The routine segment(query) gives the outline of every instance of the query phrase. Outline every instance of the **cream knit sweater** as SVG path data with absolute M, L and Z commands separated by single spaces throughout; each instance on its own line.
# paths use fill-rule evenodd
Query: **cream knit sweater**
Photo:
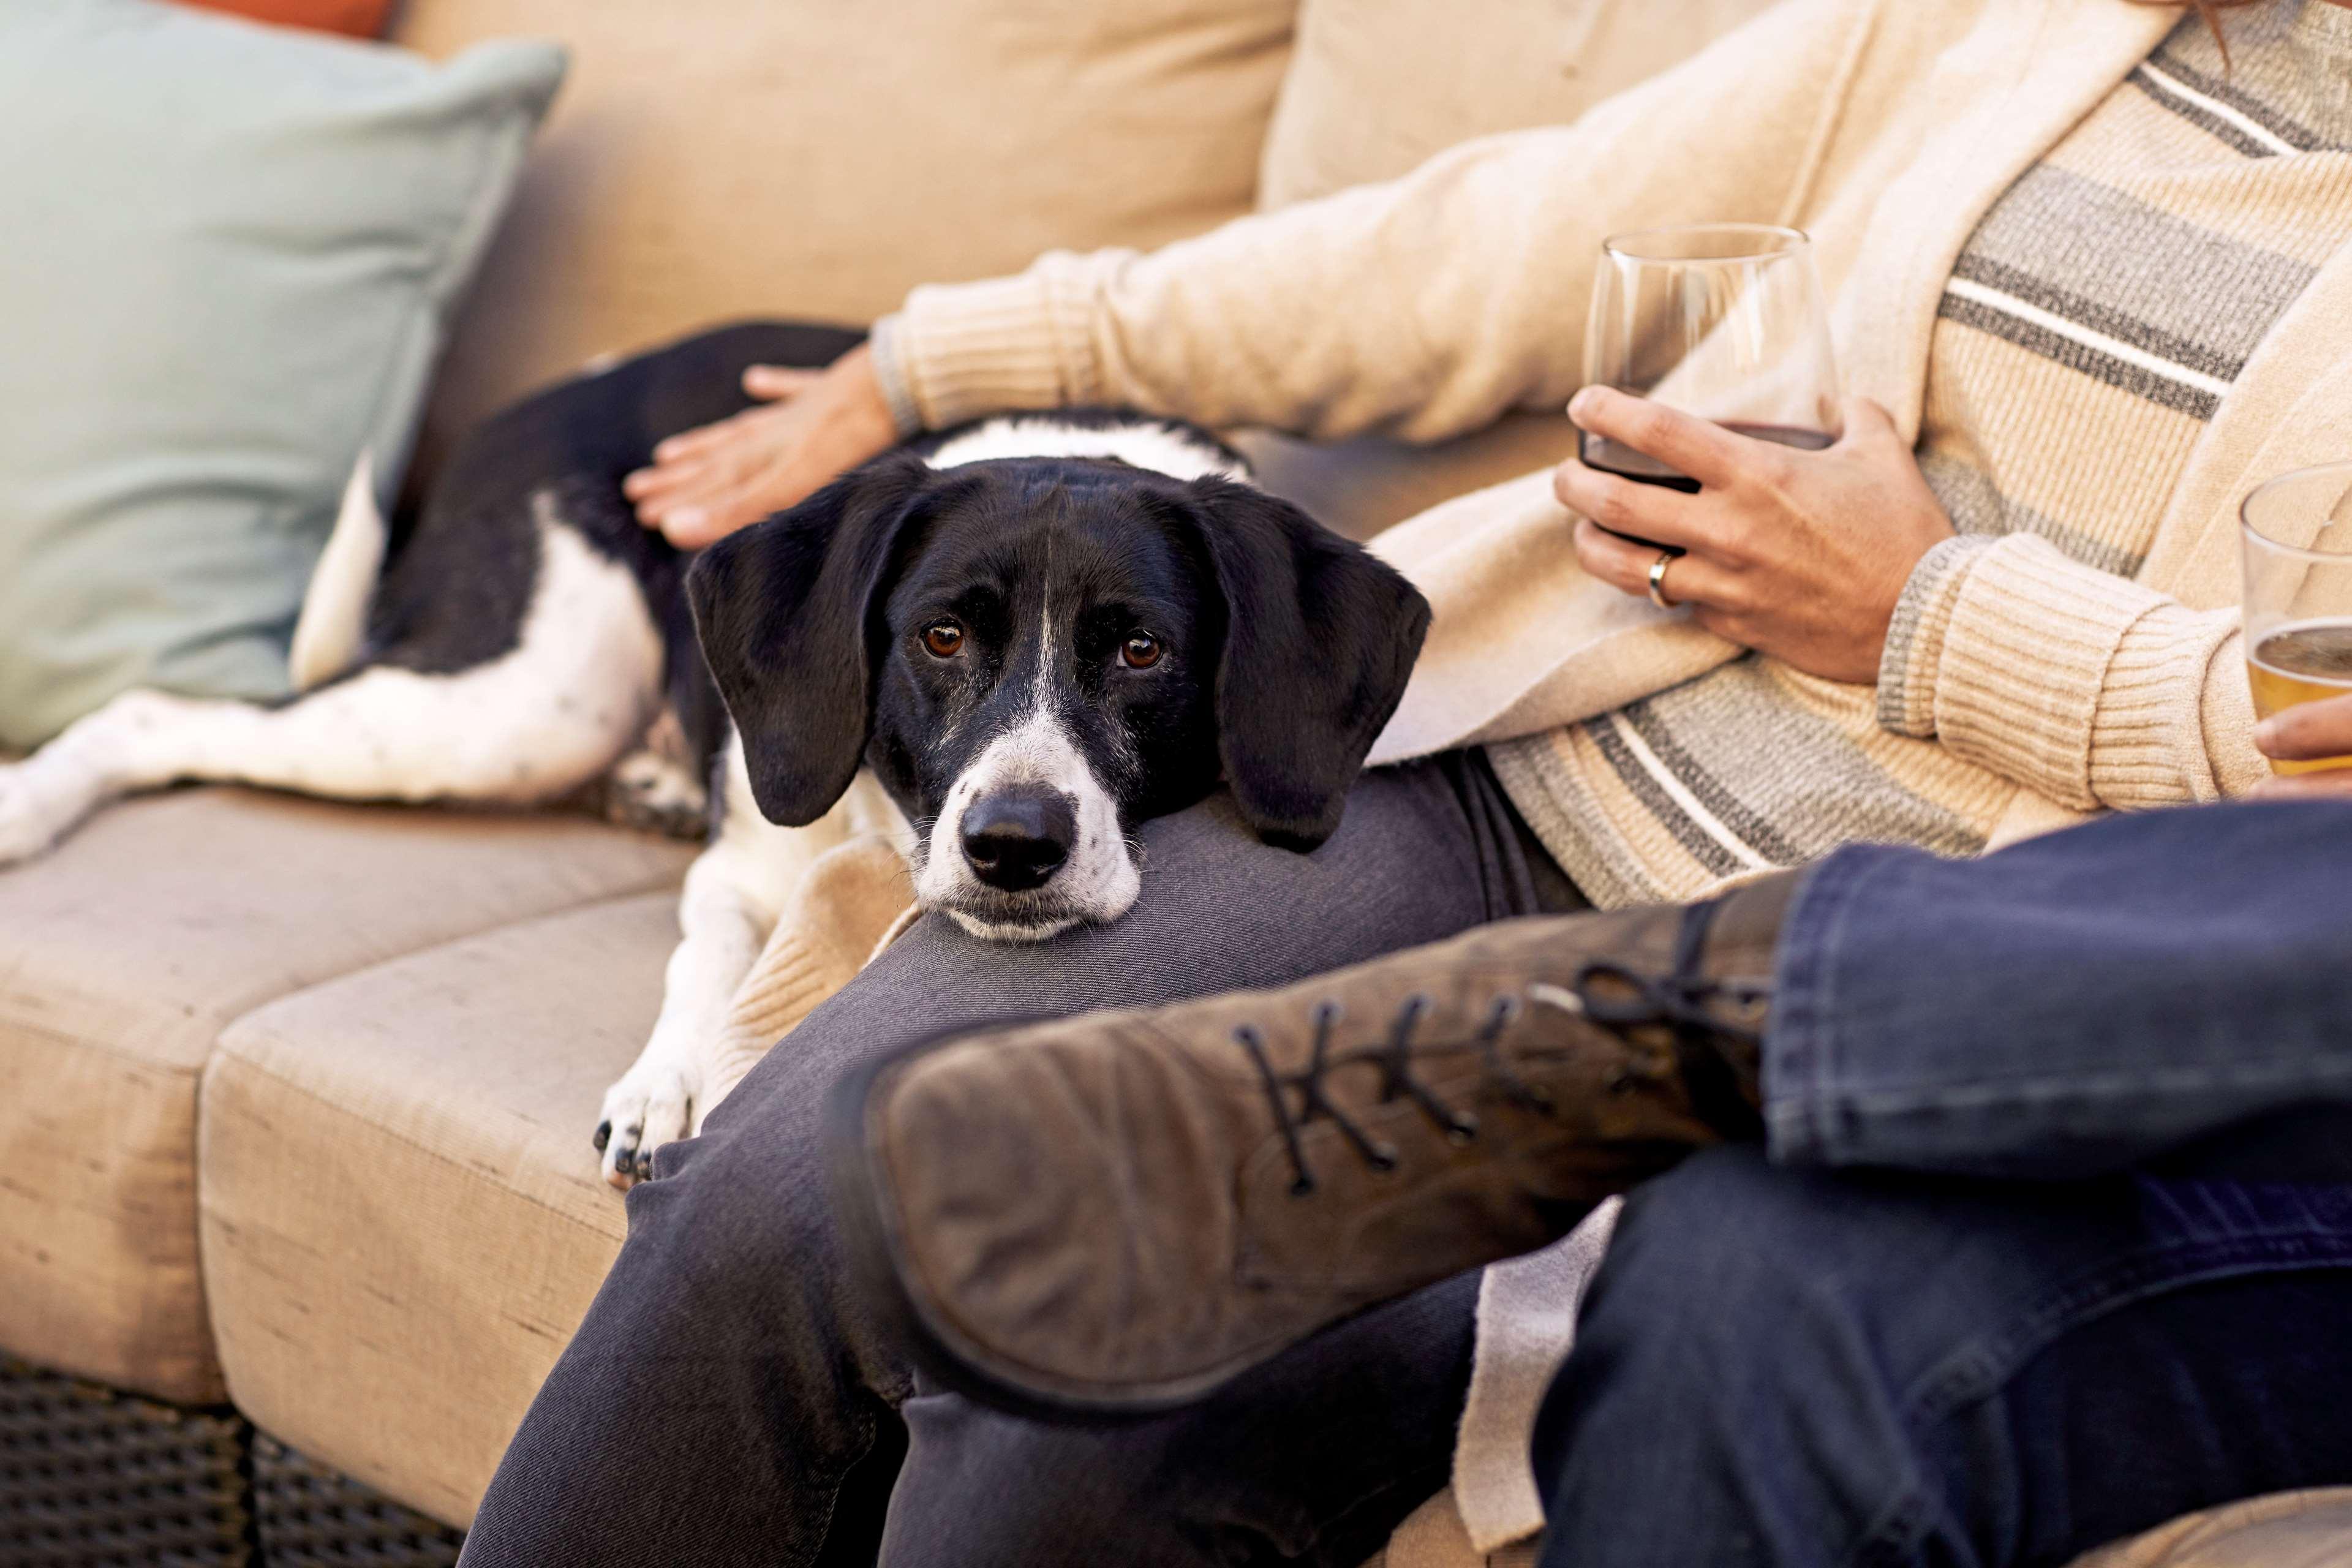
M 1379 427 L 1429 440 L 1469 430 L 1517 406 L 1558 408 L 1576 387 L 1591 266 L 1602 236 L 1622 228 L 1717 219 L 1792 223 L 1810 231 L 1835 301 L 1833 330 L 1848 387 L 1886 405 L 1908 437 L 1921 431 L 1930 339 L 1956 259 L 1986 211 L 2158 46 L 2178 13 L 2111 0 L 1790 0 L 1685 64 L 1566 127 L 1493 137 L 1445 153 L 1406 179 L 1250 218 L 1154 253 L 1051 254 L 1014 279 L 917 289 L 879 341 L 892 376 L 931 426 L 997 411 L 1094 401 L 1329 437 Z M 2261 777 L 2238 644 L 2235 507 L 2262 478 L 2352 452 L 2352 254 L 2331 255 L 2250 357 L 2193 443 L 2137 571 L 2115 575 L 2022 532 L 1972 552 L 1963 591 L 1937 602 L 1933 668 L 1906 669 L 1904 711 L 1932 722 L 1940 752 L 2010 782 L 1993 842 L 2069 822 L 2086 810 L 2210 799 Z M 1727 662 L 1742 651 L 1583 576 L 1543 473 L 1437 506 L 1385 534 L 1376 546 L 1416 579 L 1437 609 L 1430 642 L 1376 761 L 1542 732 L 1622 708 Z M 729 1026 L 748 1062 L 846 978 L 847 954 L 881 937 L 906 885 L 877 839 L 856 834 L 845 808 L 810 841 L 836 843 L 772 941 Z M 1536 1528 L 1523 1426 L 1563 1343 L 1528 1326 L 1559 1283 L 1520 1292 L 1496 1269 L 1482 1300 L 1477 1382 L 1454 1476 L 1461 1521 L 1482 1552 Z

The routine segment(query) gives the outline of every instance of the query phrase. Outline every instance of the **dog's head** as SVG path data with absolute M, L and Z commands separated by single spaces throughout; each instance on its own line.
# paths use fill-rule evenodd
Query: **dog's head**
M 1186 479 L 1090 458 L 1012 458 L 936 468 L 901 451 L 844 477 L 803 503 L 710 547 L 689 573 L 689 594 L 704 652 L 742 738 L 755 797 L 771 821 L 798 826 L 823 815 L 866 763 L 918 828 L 918 898 L 981 935 L 1027 940 L 1125 913 L 1139 889 L 1132 824 L 1194 803 L 1225 781 L 1244 819 L 1268 842 L 1310 850 L 1336 829 L 1349 784 L 1400 698 L 1429 620 L 1427 604 L 1398 574 L 1283 500 L 1222 477 Z

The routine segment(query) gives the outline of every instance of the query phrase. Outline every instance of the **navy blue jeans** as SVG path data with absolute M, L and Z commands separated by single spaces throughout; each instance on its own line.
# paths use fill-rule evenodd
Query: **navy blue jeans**
M 1783 934 L 1765 1073 L 1769 1151 L 1724 1149 L 1691 1161 L 1633 1195 L 1540 1421 L 1533 1459 L 1549 1507 L 1546 1563 L 1586 1568 L 1708 1564 L 2051 1564 L 2193 1509 L 2269 1490 L 2352 1480 L 2352 805 L 2213 807 L 2107 821 L 1964 865 L 1885 847 L 1843 851 L 1810 877 Z

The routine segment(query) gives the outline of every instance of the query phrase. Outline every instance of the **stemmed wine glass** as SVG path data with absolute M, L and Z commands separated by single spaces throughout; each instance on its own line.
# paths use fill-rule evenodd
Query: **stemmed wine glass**
M 1594 286 L 1585 347 L 1585 380 L 1643 395 L 1754 437 L 1808 450 L 1825 448 L 1842 435 L 1839 390 L 1823 298 L 1806 235 L 1793 228 L 1751 224 L 1714 224 L 1619 234 L 1605 240 Z M 1699 483 L 1661 461 L 1614 440 L 1579 431 L 1579 456 L 1587 466 L 1635 480 L 1696 492 Z

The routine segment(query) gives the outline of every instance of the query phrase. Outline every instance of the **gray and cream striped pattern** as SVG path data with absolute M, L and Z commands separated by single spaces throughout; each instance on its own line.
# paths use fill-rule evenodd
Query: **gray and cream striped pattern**
M 1532 826 L 1587 894 L 1601 906 L 1694 896 L 1730 876 L 1802 862 L 1853 840 L 1903 842 L 1957 856 L 1979 852 L 2018 786 L 1933 744 L 1932 651 L 1969 550 L 2015 531 L 2037 533 L 2073 560 L 2126 578 L 2139 573 L 2168 500 L 2200 433 L 2266 334 L 2352 227 L 2352 14 L 2318 0 L 2274 0 L 2231 14 L 2228 64 L 2202 24 L 2191 17 L 1990 210 L 1955 265 L 1938 311 L 1918 454 L 1925 475 L 1962 536 L 1924 563 L 1898 610 L 1879 689 L 1836 685 L 1755 656 L 1588 724 L 1489 749 L 1499 777 Z

